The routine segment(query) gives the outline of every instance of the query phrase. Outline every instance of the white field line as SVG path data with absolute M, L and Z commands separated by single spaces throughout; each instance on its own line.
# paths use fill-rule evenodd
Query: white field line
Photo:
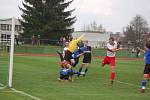
M 6 91 L 7 92 L 15 92 L 29 97 L 35 100 L 43 100 L 39 98 L 29 94 L 22 91 L 17 90 L 13 88 L 10 89 L 14 91 Z M 5 84 L 0 83 L 0 87 L 1 86 L 3 87 L 1 88 L 0 89 L 4 89 L 6 86 L 3 85 Z M 4 92 L 5 92 L 5 91 L 4 91 Z
M 0 83 L 0 86 L 4 86 L 4 84 Z
M 33 98 L 31 99 L 39 100 L 43 100 L 39 98 L 29 94 L 22 91 L 17 90 L 13 88 L 10 89 L 14 91 L 2 91 L 5 92 L 14 92 L 27 96 Z M 142 86 L 140 86 L 133 84 L 125 82 L 124 82 L 117 80 L 116 81 L 116 82 L 130 86 L 136 87 L 140 88 Z M 106 95 L 104 94 L 79 94 L 82 95 Z M 1 82 L 0 84 L 2 86 L 4 86 L 3 89 L 5 87 Z M 150 88 L 147 87 L 146 89 L 150 89 Z M 74 94 L 69 94 L 72 95 L 76 95 Z
M 5 84 L 0 83 L 0 86 L 3 86 L 1 87 L 0 88 L 0 90 L 5 88 L 7 87 L 3 85 Z
M 4 87 L 0 87 L 0 89 L 3 89 L 7 87 L 8 86 L 2 86 Z
M 117 80 L 116 81 L 116 82 L 127 85 L 136 87 L 140 88 L 142 86 L 132 84 L 130 83 L 124 82 Z M 150 88 L 146 87 L 146 89 L 150 89 Z
M 39 98 L 29 94 L 22 91 L 17 90 L 13 88 L 10 89 L 17 93 L 21 94 L 25 96 L 27 96 L 35 100 L 43 100 Z

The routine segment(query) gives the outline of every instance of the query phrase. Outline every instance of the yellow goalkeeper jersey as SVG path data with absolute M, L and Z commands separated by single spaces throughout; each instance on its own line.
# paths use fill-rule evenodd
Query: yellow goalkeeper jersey
M 77 43 L 83 38 L 84 34 L 83 35 L 78 38 L 79 39 L 72 40 L 69 44 L 68 50 L 73 53 L 76 49 L 77 47 Z

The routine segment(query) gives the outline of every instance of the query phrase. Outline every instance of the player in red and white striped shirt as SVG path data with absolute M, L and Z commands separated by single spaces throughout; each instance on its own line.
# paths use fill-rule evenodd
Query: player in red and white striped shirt
M 106 64 L 110 64 L 111 68 L 111 83 L 113 84 L 115 77 L 115 70 L 114 70 L 116 62 L 115 60 L 116 56 L 115 58 L 116 54 L 116 51 L 122 50 L 122 48 L 117 48 L 117 46 L 118 46 L 116 41 L 115 41 L 113 37 L 111 37 L 110 36 L 109 41 L 106 46 L 106 51 L 107 55 L 105 57 L 102 62 L 102 66 L 103 68 Z

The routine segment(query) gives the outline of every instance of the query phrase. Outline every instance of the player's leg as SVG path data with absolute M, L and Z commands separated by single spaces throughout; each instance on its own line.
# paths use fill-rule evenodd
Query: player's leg
M 85 65 L 86 67 L 85 63 L 82 63 L 80 69 L 79 67 L 79 71 L 81 74 L 82 75 L 86 74 L 85 73 Z
M 88 69 L 89 63 L 86 63 L 86 66 L 85 73 L 89 72 L 88 71 Z
M 86 60 L 84 61 L 85 65 L 85 74 L 82 76 L 85 76 L 88 71 L 89 64 L 91 63 L 91 54 L 86 56 Z
M 149 82 L 150 78 L 150 72 L 148 75 L 148 79 L 147 79 Z
M 141 92 L 144 93 L 146 88 L 148 77 L 149 79 L 150 68 L 150 64 L 146 64 L 144 70 L 144 77 L 143 75 L 142 85 Z
M 74 73 L 74 72 L 71 68 L 69 71 L 69 81 L 73 82 L 75 78 Z
M 112 85 L 115 79 L 115 73 L 114 66 L 111 66 L 111 83 Z
M 91 62 L 91 54 L 85 54 L 82 62 L 83 62 L 79 70 L 79 73 L 80 71 L 82 75 L 85 76 L 88 71 L 88 67 Z
M 101 64 L 102 68 L 103 67 L 107 64 L 109 64 L 108 60 L 110 59 L 106 56 L 103 60 Z
M 143 75 L 144 79 L 142 81 L 142 85 L 141 92 L 144 93 L 145 93 L 146 86 L 147 82 L 148 74 L 145 74 Z
M 61 52 L 60 51 L 56 51 L 59 56 L 60 56 L 60 60 L 63 61 L 64 59 L 64 58 Z
M 111 57 L 113 58 L 110 58 L 111 72 L 111 84 L 113 84 L 115 79 L 115 75 L 116 77 L 115 72 L 115 57 Z
M 74 64 L 71 66 L 75 67 L 79 62 L 79 57 L 74 59 Z

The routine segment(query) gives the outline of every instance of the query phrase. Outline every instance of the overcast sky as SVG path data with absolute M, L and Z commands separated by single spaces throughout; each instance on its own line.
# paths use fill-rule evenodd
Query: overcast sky
M 79 30 L 85 25 L 90 24 L 90 22 L 95 21 L 96 21 L 97 24 L 102 24 L 107 31 L 118 32 L 118 31 L 122 31 L 122 28 L 128 24 L 136 15 L 137 14 L 142 15 L 143 18 L 148 21 L 149 25 L 150 23 L 150 8 L 149 3 L 150 5 L 150 0 L 74 0 L 74 1 L 70 6 L 71 8 L 75 8 L 74 15 L 78 16 L 77 17 L 77 20 L 75 24 L 74 23 L 75 30 Z M 20 12 L 18 7 L 19 5 L 22 6 L 21 3 L 24 0 L 0 0 L 0 18 L 6 18 L 11 17 L 13 16 L 17 18 L 17 17 L 21 18 L 20 17 L 21 12 Z

